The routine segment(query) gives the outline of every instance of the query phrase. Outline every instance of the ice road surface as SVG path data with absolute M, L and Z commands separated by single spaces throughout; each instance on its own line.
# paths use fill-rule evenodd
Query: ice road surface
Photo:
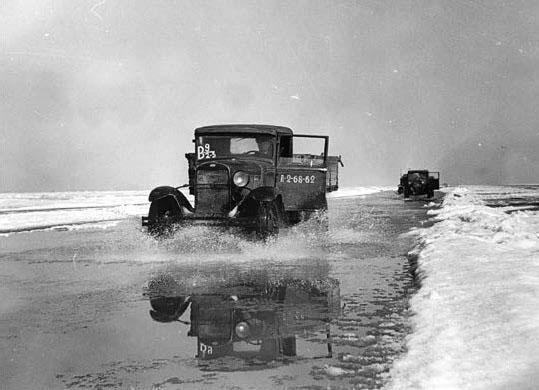
M 383 191 L 394 190 L 396 186 L 369 186 L 367 187 L 348 187 L 342 188 L 337 191 L 329 193 L 327 198 L 337 198 L 352 197 L 366 195 L 375 193 Z
M 390 373 L 391 381 L 387 387 L 391 389 L 537 389 L 539 381 L 539 215 L 538 211 L 539 187 L 459 187 L 448 190 L 441 209 L 428 211 L 439 222 L 428 228 L 415 230 L 419 243 L 416 251 L 421 287 L 411 301 L 413 331 L 407 341 L 408 351 L 395 364 Z
M 48 229 L 61 229 L 71 230 L 80 228 L 97 227 L 103 228 L 134 215 L 141 214 L 148 209 L 147 191 L 82 191 L 78 192 L 21 193 L 6 193 L 0 194 L 0 234 L 7 234 L 18 232 Z
M 86 191 L 80 192 L 17 193 L 6 193 L 0 194 L 0 234 L 7 235 L 11 233 L 50 229 L 63 229 L 67 230 L 105 228 L 112 226 L 123 220 L 133 217 L 139 217 L 147 214 L 149 205 L 148 198 L 149 191 Z M 389 188 L 383 187 L 350 187 L 328 194 L 332 197 L 348 197 L 364 195 L 382 191 Z M 184 188 L 183 193 L 190 198 L 188 191 Z

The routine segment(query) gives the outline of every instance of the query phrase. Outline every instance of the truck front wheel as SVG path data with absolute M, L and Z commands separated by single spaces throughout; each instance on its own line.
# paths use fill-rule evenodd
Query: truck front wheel
M 166 197 L 161 199 L 156 200 L 151 203 L 148 216 L 148 232 L 153 235 L 164 236 L 173 233 L 175 225 L 181 221 L 182 214 L 177 203 L 173 197 Z
M 277 209 L 275 202 L 269 202 L 263 201 L 259 203 L 257 215 L 256 228 L 256 233 L 259 238 L 266 239 L 279 233 L 279 227 L 280 223 L 279 216 L 280 215 Z
M 404 198 L 409 198 L 410 196 L 410 189 L 406 187 L 404 187 L 403 192 Z

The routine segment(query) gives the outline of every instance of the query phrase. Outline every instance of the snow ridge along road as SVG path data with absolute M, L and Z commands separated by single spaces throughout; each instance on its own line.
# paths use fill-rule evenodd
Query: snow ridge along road
M 539 216 L 536 205 L 539 198 L 539 186 L 507 187 L 473 187 L 448 189 L 441 209 L 428 211 L 437 222 L 431 227 L 412 231 L 420 241 L 416 251 L 418 271 L 421 278 L 421 288 L 411 300 L 413 331 L 407 342 L 408 351 L 394 366 L 390 374 L 392 378 L 389 389 L 535 389 L 539 379 Z

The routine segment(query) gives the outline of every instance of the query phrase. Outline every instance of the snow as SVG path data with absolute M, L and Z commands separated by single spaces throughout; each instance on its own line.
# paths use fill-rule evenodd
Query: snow
M 354 197 L 366 195 L 384 191 L 394 190 L 396 186 L 368 186 L 366 187 L 346 187 L 342 188 L 337 191 L 329 193 L 327 196 L 329 198 L 335 198 Z
M 148 208 L 147 191 L 88 191 L 86 192 L 58 192 L 36 193 L 8 193 L 0 194 L 0 233 L 5 235 L 16 232 L 46 229 L 61 229 L 71 230 L 87 228 L 107 228 L 127 218 L 144 215 Z
M 0 213 L 12 212 L 16 211 L 21 212 L 26 211 L 45 210 L 61 208 L 81 208 L 95 206 L 108 206 L 143 203 L 147 204 L 148 191 L 78 191 L 76 192 L 55 192 L 33 193 L 0 193 Z
M 411 301 L 413 331 L 407 342 L 408 352 L 396 362 L 390 373 L 392 378 L 387 387 L 393 389 L 494 389 L 508 388 L 534 389 L 539 379 L 539 212 L 530 210 L 520 211 L 509 203 L 511 199 L 539 199 L 538 188 L 490 187 L 449 188 L 441 208 L 427 211 L 439 222 L 430 227 L 414 231 L 418 238 L 418 270 L 422 285 Z M 498 207 L 488 207 L 493 202 Z

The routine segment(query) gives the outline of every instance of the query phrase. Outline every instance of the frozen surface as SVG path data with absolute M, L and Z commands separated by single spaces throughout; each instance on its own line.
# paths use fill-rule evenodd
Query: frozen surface
M 38 211 L 72 208 L 82 208 L 96 206 L 113 206 L 127 204 L 146 203 L 148 193 L 145 191 L 79 191 L 77 192 L 56 192 L 34 193 L 4 193 L 0 194 L 0 213 Z
M 15 193 L 8 193 L 0 194 L 0 234 L 4 235 L 19 232 L 49 229 L 64 229 L 68 230 L 83 229 L 108 228 L 125 219 L 146 215 L 148 211 L 148 191 L 88 191 L 84 192 Z M 351 197 L 369 194 L 384 190 L 384 187 L 353 187 L 342 189 L 328 195 L 331 197 Z M 191 202 L 193 201 L 187 190 L 181 189 Z
M 8 193 L 0 194 L 0 234 L 7 234 L 37 230 L 50 229 L 68 229 L 107 228 L 124 219 L 142 214 L 147 211 L 147 191 L 86 191 L 84 192 L 16 193 Z
M 0 290 L 2 294 L 0 335 L 2 382 L 5 388 L 174 388 L 175 383 L 184 388 L 292 388 L 373 389 L 385 387 L 392 389 L 535 389 L 539 379 L 539 186 L 477 187 L 444 189 L 447 198 L 405 202 L 393 192 L 378 192 L 386 187 L 345 188 L 331 195 L 329 207 L 329 231 L 322 233 L 308 221 L 289 229 L 276 239 L 261 243 L 203 226 L 181 230 L 172 238 L 157 242 L 141 230 L 139 216 L 147 213 L 147 192 L 105 192 L 29 194 L 0 194 L 0 222 L 3 230 L 8 222 L 13 231 L 25 229 L 32 232 L 0 236 Z M 301 358 L 291 364 L 256 366 L 251 372 L 238 369 L 231 363 L 232 370 L 200 368 L 193 357 L 197 342 L 178 324 L 153 323 L 148 313 L 149 306 L 142 294 L 143 288 L 155 274 L 186 275 L 185 270 L 195 270 L 186 280 L 202 284 L 206 271 L 254 270 L 306 276 L 317 273 L 339 279 L 344 313 L 331 324 L 334 357 L 319 359 L 325 351 L 326 332 L 309 333 L 297 339 Z M 417 259 L 420 288 L 414 283 L 405 254 L 417 238 L 417 246 L 409 258 Z M 425 213 L 429 214 L 435 223 L 425 221 Z M 416 225 L 425 227 L 404 234 Z
M 413 246 L 413 238 L 401 234 L 427 219 L 423 202 L 405 202 L 393 192 L 382 192 L 370 195 L 329 199 L 328 230 L 313 219 L 284 230 L 277 238 L 262 242 L 232 231 L 202 226 L 187 227 L 162 240 L 155 240 L 141 228 L 139 217 L 130 217 L 105 229 L 48 229 L 0 237 L 0 291 L 3 297 L 0 307 L 0 387 L 8 389 L 86 389 L 90 388 L 137 389 L 327 389 L 378 389 L 382 387 L 391 364 L 402 352 L 409 329 L 407 304 L 411 288 L 415 289 L 405 253 Z M 256 279 L 276 281 L 291 278 L 305 281 L 335 279 L 339 281 L 342 312 L 330 322 L 333 357 L 328 356 L 327 325 L 311 323 L 319 309 L 305 300 L 306 318 L 291 310 L 286 317 L 305 322 L 305 331 L 297 331 L 297 356 L 268 361 L 230 356 L 203 362 L 195 358 L 197 338 L 188 336 L 189 326 L 181 322 L 163 323 L 154 321 L 149 314 L 151 306 L 145 293 L 163 275 L 171 277 L 183 286 L 184 292 L 223 294 L 215 288 L 223 284 L 237 287 L 236 298 Z M 190 313 L 186 312 L 181 319 L 190 321 Z
M 387 388 L 401 389 L 535 389 L 539 380 L 539 215 L 537 209 L 539 186 L 513 187 L 475 187 L 448 189 L 441 208 L 428 211 L 438 222 L 428 228 L 415 230 L 419 243 L 416 251 L 421 287 L 411 301 L 413 332 L 407 340 L 408 352 L 395 364 L 390 373 L 392 379 Z
M 368 186 L 366 187 L 348 187 L 342 188 L 337 191 L 328 194 L 328 198 L 334 198 L 353 197 L 366 195 L 384 191 L 387 191 L 395 189 L 395 186 Z

